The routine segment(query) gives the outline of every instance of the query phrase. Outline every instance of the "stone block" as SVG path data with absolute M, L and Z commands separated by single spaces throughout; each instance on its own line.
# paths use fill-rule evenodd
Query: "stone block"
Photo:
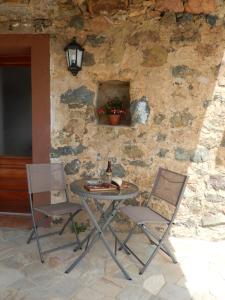
M 222 138 L 222 140 L 220 146 L 221 147 L 225 148 L 225 133 Z
M 148 120 L 150 112 L 150 110 L 148 102 L 146 98 L 147 97 L 143 97 L 139 99 L 131 102 L 130 108 L 132 121 L 132 123 L 133 125 L 138 124 L 146 124 Z
M 95 168 L 95 164 L 91 161 L 87 161 L 89 162 L 85 162 L 83 165 L 84 169 L 86 169 L 87 171 L 91 171 L 90 170 Z
M 128 5 L 128 1 L 126 0 L 106 0 L 108 1 L 102 0 L 88 0 L 88 9 L 91 14 L 98 14 L 101 12 L 111 13 L 116 10 L 124 10 L 126 9 Z
M 64 168 L 66 174 L 68 175 L 77 174 L 79 171 L 81 163 L 80 162 L 78 159 L 76 159 L 72 161 L 71 162 L 66 164 Z
M 170 119 L 171 127 L 174 128 L 184 127 L 192 125 L 192 122 L 195 117 L 186 109 L 181 112 L 174 112 L 171 118 Z
M 219 190 L 225 190 L 225 176 L 221 175 L 217 174 L 219 175 L 211 175 L 209 179 L 209 181 L 211 185 L 214 188 L 212 189 Z
M 205 148 L 198 148 L 200 149 L 196 149 L 194 153 L 191 157 L 191 161 L 196 162 L 194 163 L 199 163 L 204 162 L 208 160 L 209 160 L 209 150 Z
M 1 0 L 0 3 L 1 4 L 27 4 L 25 5 L 29 4 L 29 0 Z
M 87 11 L 87 1 L 85 0 L 72 0 L 73 3 L 76 9 L 77 5 L 79 9 L 82 13 L 86 13 Z
M 193 19 L 193 15 L 189 13 L 181 13 L 179 14 L 180 13 L 176 14 L 176 22 L 178 23 L 182 23 L 191 22 Z
M 201 40 L 201 35 L 199 31 L 199 28 L 195 28 L 192 23 L 189 27 L 179 27 L 174 30 L 169 41 L 178 44 L 182 43 L 183 44 L 190 44 L 194 42 L 200 42 Z
M 94 54 L 87 51 L 84 51 L 83 65 L 86 66 L 92 66 L 96 63 L 95 62 Z
M 101 46 L 105 41 L 107 39 L 103 36 L 101 35 L 97 36 L 99 35 L 88 35 L 87 40 L 88 44 L 89 42 L 91 46 L 93 47 L 97 47 Z
M 207 193 L 205 197 L 207 198 L 205 199 L 209 202 L 216 203 L 224 203 L 225 201 L 225 193 L 224 191 L 218 192 L 213 191 L 215 190 L 209 190 L 211 191 Z
M 185 161 L 189 161 L 191 156 L 190 151 L 189 151 L 179 147 L 175 149 L 175 158 L 176 160 Z
M 96 32 L 97 34 L 105 31 L 109 28 L 111 24 L 108 19 L 105 18 L 105 16 L 97 16 L 91 20 L 91 24 L 92 28 L 96 29 L 95 30 L 95 34 Z
M 155 115 L 154 120 L 153 120 L 155 124 L 160 125 L 162 122 L 166 117 L 164 114 L 158 113 L 160 114 Z
M 203 13 L 208 14 L 214 12 L 215 12 L 216 7 L 215 0 L 188 0 L 185 5 L 184 7 L 185 11 L 194 14 L 199 14 Z
M 125 155 L 126 155 L 130 158 L 133 159 L 143 157 L 144 153 L 143 152 L 138 146 L 134 145 L 129 145 L 125 146 L 123 151 Z
M 84 26 L 84 18 L 82 16 L 78 15 L 74 16 L 73 16 L 71 20 L 69 25 L 72 27 L 73 27 L 78 30 L 82 30 Z
M 156 45 L 151 48 L 147 48 L 143 50 L 143 59 L 142 66 L 147 67 L 156 67 L 164 65 L 167 61 L 168 56 L 168 52 L 166 48 L 162 46 L 158 45 Z
M 183 1 L 179 0 L 156 0 L 156 2 L 155 9 L 161 11 L 170 11 L 178 13 L 184 11 Z
M 10 19 L 7 17 L 2 15 L 1 17 L 0 15 L 0 23 L 4 23 L 8 21 Z
M 172 26 L 174 25 L 175 27 L 176 21 L 176 14 L 173 12 L 168 12 L 170 11 L 163 13 L 163 15 L 160 20 L 160 23 L 166 27 L 168 26 Z
M 82 153 L 86 147 L 85 147 L 81 144 L 79 144 L 79 145 L 75 147 L 69 146 L 60 147 L 56 148 L 52 148 L 51 151 L 51 157 L 53 158 L 57 158 L 61 156 L 70 155 L 76 155 Z
M 212 27 L 214 27 L 216 25 L 217 21 L 218 17 L 217 19 L 217 16 L 213 15 L 206 15 L 206 22 Z
M 174 67 L 172 67 L 172 76 L 175 77 L 186 78 L 188 76 L 193 76 L 196 72 L 196 71 L 192 69 L 185 65 L 178 65 Z
M 139 7 L 141 8 L 137 8 L 134 10 L 130 10 L 129 13 L 129 18 L 139 17 L 140 16 L 144 16 L 147 10 L 147 7 Z
M 52 25 L 52 21 L 51 19 L 43 18 L 37 18 L 33 20 L 33 27 L 34 25 L 35 32 L 43 32 L 44 30 Z
M 132 160 L 134 161 L 129 161 L 129 164 L 134 166 L 141 167 L 149 167 L 149 165 L 145 162 L 142 160 Z
M 140 44 L 140 43 L 144 44 L 148 42 L 148 43 L 150 42 L 154 43 L 160 40 L 159 33 L 156 31 L 149 30 L 147 31 L 140 31 L 134 32 L 128 37 L 127 41 L 130 45 L 135 46 L 141 45 Z
M 81 107 L 85 105 L 92 105 L 95 93 L 87 88 L 87 87 L 83 85 L 76 89 L 72 90 L 70 89 L 63 93 L 60 98 L 62 103 L 67 104 L 72 104 L 78 106 L 76 107 Z
M 169 150 L 164 148 L 160 148 L 160 149 L 157 155 L 160 157 L 165 157 L 167 153 L 168 151 L 169 153 Z
M 206 108 L 204 109 L 208 108 L 212 101 L 213 100 L 209 100 L 207 99 L 203 101 L 203 108 Z
M 166 134 L 163 134 L 159 132 L 156 137 L 156 139 L 158 142 L 165 141 L 167 136 Z
M 225 216 L 223 215 L 210 215 L 208 216 L 204 216 L 202 219 L 202 227 L 210 227 L 214 226 L 225 225 Z
M 113 176 L 124 177 L 125 177 L 126 173 L 125 170 L 121 164 L 113 164 L 112 167 L 112 172 Z

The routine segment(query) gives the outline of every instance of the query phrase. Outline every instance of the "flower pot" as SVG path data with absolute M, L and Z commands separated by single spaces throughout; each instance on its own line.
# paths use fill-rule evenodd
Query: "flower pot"
M 108 116 L 108 120 L 110 125 L 114 125 L 114 126 L 119 124 L 120 123 L 120 119 L 121 115 L 117 114 L 111 114 L 109 115 Z

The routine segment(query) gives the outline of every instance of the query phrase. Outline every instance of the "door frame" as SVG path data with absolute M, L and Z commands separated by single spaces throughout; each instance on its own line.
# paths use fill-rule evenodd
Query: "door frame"
M 47 34 L 0 34 L 0 56 L 16 56 L 20 57 L 29 56 L 31 57 L 31 73 L 32 95 L 32 163 L 48 163 L 50 160 L 50 36 Z M 45 197 L 35 197 L 34 202 L 35 205 L 40 205 L 50 203 L 50 197 L 46 194 Z

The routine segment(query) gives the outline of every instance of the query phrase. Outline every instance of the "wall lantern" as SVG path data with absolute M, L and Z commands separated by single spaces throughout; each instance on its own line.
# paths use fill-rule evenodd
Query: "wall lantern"
M 82 69 L 82 65 L 83 55 L 84 50 L 76 41 L 75 37 L 74 37 L 71 43 L 68 44 L 64 49 L 66 53 L 67 64 L 68 66 L 68 70 L 70 70 L 73 76 L 76 76 L 81 69 Z

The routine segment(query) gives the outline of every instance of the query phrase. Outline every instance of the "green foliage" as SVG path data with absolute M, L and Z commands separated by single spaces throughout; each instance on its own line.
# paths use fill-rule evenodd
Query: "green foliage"
M 78 234 L 82 232 L 85 232 L 87 229 L 87 225 L 86 225 L 83 223 L 78 224 L 77 222 L 74 222 L 74 226 L 73 225 L 72 223 L 71 226 L 71 232 L 74 232 L 74 227 L 75 226 L 76 231 Z
M 125 108 L 124 107 L 123 102 L 120 98 L 116 97 L 113 100 L 109 99 L 107 103 L 102 106 L 98 108 L 97 112 L 99 113 L 97 114 L 125 114 L 126 112 Z

